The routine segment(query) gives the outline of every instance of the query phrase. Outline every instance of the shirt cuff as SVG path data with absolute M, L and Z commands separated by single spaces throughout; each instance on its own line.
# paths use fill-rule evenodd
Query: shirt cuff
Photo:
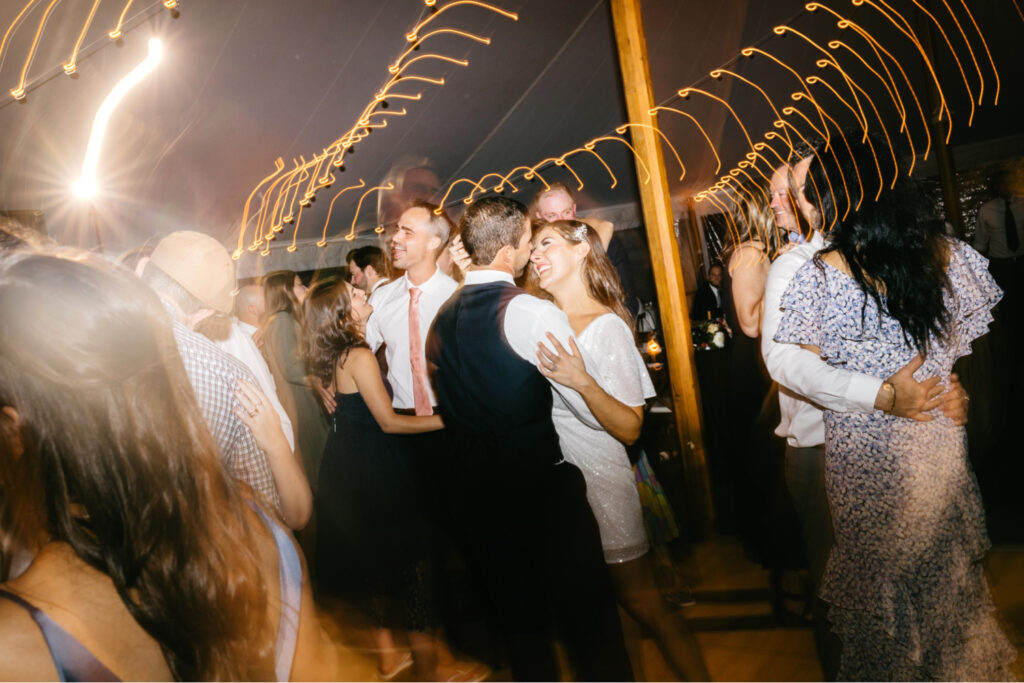
M 856 405 L 861 412 L 870 413 L 875 411 L 874 403 L 884 380 L 876 377 L 856 373 L 851 376 L 847 394 L 847 399 Z

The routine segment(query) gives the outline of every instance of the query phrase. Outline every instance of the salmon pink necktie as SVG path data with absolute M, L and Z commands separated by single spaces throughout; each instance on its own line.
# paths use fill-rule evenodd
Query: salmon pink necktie
M 419 301 L 423 291 L 418 288 L 410 288 L 409 326 L 410 356 L 412 373 L 415 413 L 419 416 L 431 415 L 433 411 L 427 388 L 427 382 L 420 329 Z

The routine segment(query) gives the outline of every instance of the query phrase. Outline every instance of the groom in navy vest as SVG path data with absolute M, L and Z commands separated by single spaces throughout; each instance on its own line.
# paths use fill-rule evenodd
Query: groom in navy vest
M 442 307 L 427 338 L 426 355 L 431 368 L 440 411 L 453 439 L 452 464 L 456 511 L 469 560 L 489 596 L 507 648 L 513 676 L 518 680 L 561 680 L 552 645 L 555 638 L 562 641 L 577 680 L 633 680 L 596 522 L 585 495 L 585 482 L 578 468 L 563 460 L 551 415 L 553 386 L 586 421 L 596 424 L 579 394 L 546 380 L 537 369 L 537 344 L 551 331 L 565 346 L 572 331 L 564 314 L 551 303 L 526 294 L 513 283 L 529 262 L 531 232 L 526 207 L 513 199 L 489 196 L 468 207 L 461 221 L 461 237 L 472 262 L 463 286 Z

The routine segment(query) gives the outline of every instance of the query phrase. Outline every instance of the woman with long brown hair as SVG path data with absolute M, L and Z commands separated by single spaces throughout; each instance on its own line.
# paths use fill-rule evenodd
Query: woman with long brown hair
M 268 273 L 263 280 L 266 319 L 262 327 L 264 354 L 273 375 L 279 398 L 290 418 L 295 432 L 295 448 L 301 459 L 311 486 L 315 494 L 318 478 L 318 471 L 329 426 L 310 383 L 310 375 L 301 340 L 301 328 L 302 302 L 308 290 L 294 271 L 282 270 Z
M 429 556 L 429 535 L 423 524 L 417 486 L 390 435 L 428 432 L 444 428 L 440 416 L 406 416 L 393 411 L 390 393 L 375 357 L 364 340 L 366 322 L 373 309 L 364 292 L 343 281 L 314 284 L 303 306 L 306 349 L 312 373 L 325 385 L 335 387 L 335 408 L 323 458 L 316 502 L 318 587 L 325 595 L 348 602 L 371 618 L 374 645 L 380 652 L 380 677 L 389 681 L 413 665 L 418 680 L 469 680 L 474 670 L 456 666 L 451 654 L 435 634 L 438 626 L 437 609 L 433 606 Z M 393 630 L 406 630 L 412 655 L 397 650 Z
M 540 373 L 580 393 L 602 429 L 584 423 L 556 397 L 552 413 L 564 458 L 581 469 L 587 484 L 587 496 L 598 523 L 605 555 L 620 604 L 637 620 L 652 631 L 674 673 L 682 680 L 708 680 L 708 675 L 699 647 L 680 616 L 670 612 L 657 587 L 635 479 L 625 448 L 640 436 L 646 399 L 656 394 L 636 346 L 632 318 L 624 305 L 617 274 L 608 259 L 596 231 L 578 220 L 565 220 L 539 225 L 533 233 L 532 276 L 567 316 L 576 336 L 567 351 L 549 334 L 554 351 L 542 346 L 538 352 Z
M 126 271 L 81 254 L 57 255 L 23 253 L 0 259 L 0 318 L 5 320 L 0 349 L 0 577 L 0 675 L 6 679 L 135 680 L 304 679 L 328 675 L 304 565 L 288 533 L 226 474 L 177 352 L 169 321 L 155 295 Z M 8 576 L 14 550 L 34 557 L 21 576 Z M 250 420 L 261 411 L 244 389 L 238 406 Z

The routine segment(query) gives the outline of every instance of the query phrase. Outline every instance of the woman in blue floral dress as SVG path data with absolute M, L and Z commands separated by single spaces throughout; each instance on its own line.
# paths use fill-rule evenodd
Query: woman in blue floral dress
M 981 564 L 989 546 L 979 491 L 966 455 L 966 430 L 935 411 L 921 421 L 896 417 L 878 409 L 871 414 L 825 412 L 826 482 L 836 539 L 822 582 L 821 597 L 830 603 L 829 619 L 842 642 L 840 680 L 1006 680 L 1016 653 L 999 628 Z M 833 225 L 830 245 L 798 271 L 782 298 L 783 318 L 775 340 L 803 345 L 833 365 L 887 379 L 918 355 L 924 360 L 915 378 L 939 377 L 946 383 L 957 358 L 969 354 L 971 341 L 987 333 L 992 308 L 1002 295 L 986 269 L 986 260 L 966 244 L 931 231 L 926 222 L 932 209 L 915 183 L 904 175 L 878 202 L 872 202 L 873 162 L 860 165 L 866 197 L 857 210 L 857 197 L 844 196 L 842 182 L 828 183 L 822 161 L 812 162 L 811 185 L 825 189 L 818 203 L 824 226 Z M 852 159 L 844 177 L 856 177 Z

